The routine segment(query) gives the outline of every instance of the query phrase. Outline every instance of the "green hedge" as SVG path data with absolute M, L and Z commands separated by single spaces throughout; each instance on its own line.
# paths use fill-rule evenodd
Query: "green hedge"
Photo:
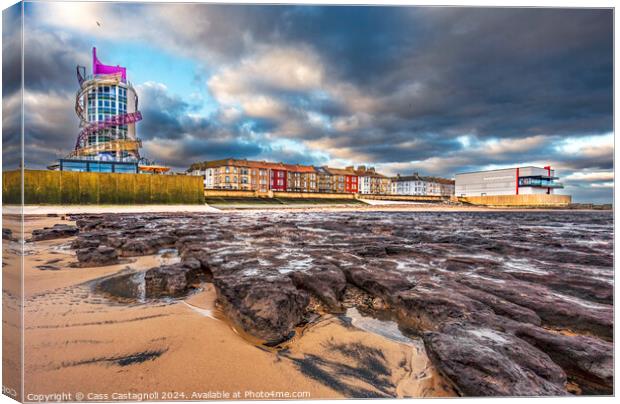
M 24 170 L 24 204 L 144 204 L 204 204 L 204 195 L 202 178 L 197 176 L 107 173 L 30 170 Z M 19 170 L 2 172 L 3 202 L 9 204 L 21 204 L 21 174 Z

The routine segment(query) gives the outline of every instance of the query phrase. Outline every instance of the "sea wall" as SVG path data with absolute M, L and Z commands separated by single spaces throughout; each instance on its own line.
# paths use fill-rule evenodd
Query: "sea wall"
M 205 197 L 240 198 L 254 198 L 261 197 L 265 198 L 292 199 L 372 199 L 381 200 L 404 201 L 436 201 L 447 200 L 449 197 L 435 196 L 422 196 L 400 195 L 375 195 L 347 193 L 329 193 L 307 192 L 287 192 L 273 191 L 263 192 L 248 190 L 227 190 L 205 189 L 204 192 Z
M 571 196 L 567 195 L 547 194 L 528 194 L 524 195 L 508 195 L 486 196 L 481 196 L 459 197 L 459 201 L 476 205 L 511 207 L 559 207 L 568 206 L 571 202 Z
M 304 192 L 283 192 L 273 191 L 263 192 L 248 190 L 226 190 L 204 189 L 204 197 L 241 198 L 276 198 L 283 199 L 287 198 L 292 199 L 355 199 L 357 194 L 347 193 L 326 193 Z
M 204 203 L 202 177 L 171 175 L 129 174 L 39 170 L 24 170 L 24 204 L 73 204 L 77 205 L 94 204 L 197 204 Z M 20 195 L 21 191 L 20 170 L 3 172 L 3 202 L 9 204 L 19 204 L 21 200 Z
M 401 201 L 408 201 L 413 202 L 417 201 L 424 202 L 438 201 L 449 200 L 450 197 L 445 196 L 423 195 L 379 195 L 363 194 L 359 194 L 357 198 L 363 199 L 378 200 Z

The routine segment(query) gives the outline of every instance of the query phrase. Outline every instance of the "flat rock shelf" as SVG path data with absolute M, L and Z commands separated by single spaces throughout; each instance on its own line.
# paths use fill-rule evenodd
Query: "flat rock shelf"
M 33 233 L 33 239 L 50 243 L 54 237 L 67 238 L 75 257 L 68 271 L 90 271 L 92 266 L 122 268 L 124 263 L 165 251 L 176 258 L 138 271 L 128 267 L 87 282 L 89 294 L 119 289 L 125 294 L 115 305 L 175 305 L 185 299 L 184 310 L 195 305 L 204 290 L 213 290 L 214 310 L 196 310 L 210 321 L 225 321 L 245 341 L 295 368 L 303 377 L 328 389 L 317 396 L 372 397 L 399 397 L 425 395 L 520 396 L 587 394 L 613 394 L 613 215 L 608 212 L 272 212 L 257 212 L 75 215 L 68 218 L 75 223 Z M 128 359 L 106 356 L 105 363 L 159 362 L 173 351 L 172 347 L 157 345 Z M 373 335 L 364 340 L 332 341 L 328 336 L 354 328 L 356 323 L 370 324 L 355 332 Z M 431 379 L 426 385 L 411 384 L 412 379 Z M 45 271 L 51 277 L 64 271 Z M 362 322 L 364 315 L 373 321 Z

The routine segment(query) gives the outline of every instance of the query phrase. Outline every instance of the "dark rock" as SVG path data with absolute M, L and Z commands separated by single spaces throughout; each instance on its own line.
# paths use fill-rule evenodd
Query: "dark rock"
M 210 264 L 210 256 L 208 252 L 203 248 L 196 244 L 197 245 L 186 245 L 180 252 L 181 260 L 186 266 L 190 262 L 192 262 L 192 265 L 198 265 L 200 269 L 204 275 L 206 282 L 212 282 L 213 278 L 212 266 Z
M 447 291 L 441 288 L 418 287 L 398 293 L 393 304 L 399 319 L 408 326 L 423 330 L 438 330 L 444 325 L 451 322 L 480 322 L 480 318 L 489 317 L 494 318 L 494 313 L 483 303 L 460 294 L 453 290 Z
M 456 325 L 450 325 L 437 332 L 426 332 L 423 337 L 428 354 L 437 368 L 452 381 L 459 392 L 465 396 L 562 396 L 568 394 L 564 388 L 566 377 L 562 369 L 545 354 L 515 336 L 487 328 L 473 328 Z
M 450 271 L 470 271 L 482 267 L 486 268 L 493 267 L 497 267 L 498 263 L 494 261 L 486 260 L 473 257 L 454 257 L 446 259 L 446 269 Z
M 386 257 L 387 253 L 385 246 L 375 245 L 369 245 L 361 248 L 355 251 L 355 254 L 362 257 Z
M 102 223 L 103 225 L 103 219 L 100 217 L 90 217 L 88 218 L 81 218 L 76 220 L 76 224 L 78 228 L 82 231 L 87 231 L 95 229 L 101 225 Z
M 121 247 L 121 255 L 127 257 L 150 255 L 155 254 L 158 250 L 157 246 L 152 245 L 145 240 L 141 239 L 128 239 Z
M 484 304 L 493 310 L 496 314 L 504 316 L 519 322 L 528 323 L 535 325 L 541 325 L 541 318 L 532 310 L 513 303 L 481 290 L 469 288 L 460 284 L 457 290 L 461 294 Z
M 377 267 L 368 269 L 357 267 L 346 267 L 342 269 L 346 277 L 347 281 L 363 290 L 380 297 L 387 301 L 391 301 L 398 292 L 409 289 L 414 286 L 414 283 L 408 280 L 404 274 L 397 272 L 383 270 Z
M 2 239 L 7 240 L 13 240 L 12 230 L 7 228 L 2 228 Z
M 76 254 L 81 267 L 101 266 L 117 264 L 118 262 L 118 255 L 116 249 L 108 246 L 100 245 L 101 246 L 84 248 L 76 250 Z
M 36 229 L 32 231 L 32 236 L 31 241 L 38 241 L 56 239 L 61 238 L 65 238 L 75 236 L 79 231 L 77 227 L 75 226 L 64 224 L 56 224 L 50 228 Z
M 304 312 L 309 302 L 309 297 L 307 293 L 296 288 L 288 277 L 264 278 L 256 278 L 233 276 L 214 277 L 214 283 L 218 295 L 218 299 L 227 315 L 246 332 L 261 339 L 269 341 L 279 340 L 287 336 L 293 331 L 295 326 L 303 321 Z
M 175 265 L 162 266 L 153 268 L 146 271 L 144 279 L 145 291 L 146 298 L 177 297 L 184 295 L 191 287 L 199 282 L 200 278 L 200 273 L 199 266 L 194 265 L 174 264 Z
M 102 244 L 101 240 L 96 238 L 88 238 L 78 237 L 78 238 L 74 240 L 71 244 L 71 248 L 76 249 L 90 248 L 97 247 Z
M 523 326 L 516 331 L 516 335 L 547 354 L 559 365 L 565 370 L 566 374 L 578 384 L 584 394 L 596 394 L 613 395 L 614 360 L 613 355 L 613 343 L 604 341 L 594 337 L 578 335 L 566 335 L 550 332 L 537 327 Z
M 581 298 L 601 303 L 613 304 L 613 283 L 609 282 L 579 273 L 572 273 L 563 269 L 559 269 L 545 274 L 526 272 L 521 272 L 511 273 L 512 277 L 532 283 L 539 283 L 559 292 Z
M 303 289 L 315 295 L 332 310 L 337 310 L 341 309 L 340 301 L 346 287 L 346 278 L 342 271 L 337 267 L 329 263 L 315 263 L 311 269 L 303 272 L 291 272 L 289 276 L 297 288 Z
M 122 252 L 121 255 L 129 257 L 136 256 L 152 255 L 157 253 L 160 249 L 175 246 L 176 237 L 166 234 L 162 235 L 151 235 L 147 237 L 139 238 L 131 238 L 125 241 L 120 248 Z
M 461 282 L 472 288 L 486 291 L 511 302 L 530 309 L 540 317 L 544 324 L 592 333 L 607 339 L 611 339 L 613 335 L 613 306 L 591 303 L 579 304 L 577 299 L 572 299 L 556 294 L 544 286 L 521 281 L 501 280 L 489 280 L 477 277 L 475 278 L 462 278 Z

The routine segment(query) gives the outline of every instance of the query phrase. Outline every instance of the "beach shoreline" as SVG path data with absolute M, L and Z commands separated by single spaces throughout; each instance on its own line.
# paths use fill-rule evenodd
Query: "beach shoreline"
M 339 205 L 267 205 L 238 204 L 222 205 L 83 205 L 26 205 L 22 206 L 16 205 L 3 205 L 3 214 L 26 215 L 34 215 L 107 214 L 152 213 L 221 213 L 235 211 L 255 212 L 270 211 L 275 212 L 279 211 L 294 212 L 312 211 L 327 212 L 369 211 L 386 212 L 614 212 L 610 209 L 575 209 L 552 207 L 545 208 L 535 207 L 530 208 L 516 207 L 492 207 L 468 205 L 439 203 L 428 203 L 411 202 L 403 203 L 352 205 L 343 204 Z

